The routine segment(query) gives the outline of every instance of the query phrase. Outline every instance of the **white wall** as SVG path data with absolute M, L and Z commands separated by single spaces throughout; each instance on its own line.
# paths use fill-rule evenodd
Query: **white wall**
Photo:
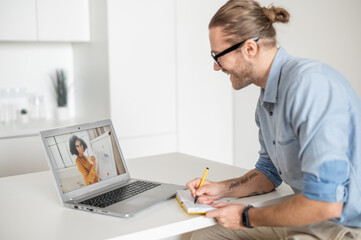
M 275 6 L 283 7 L 288 10 L 291 16 L 289 24 L 275 24 L 278 36 L 278 43 L 291 55 L 308 58 L 318 59 L 332 66 L 346 76 L 351 84 L 361 97 L 361 47 L 359 39 L 361 38 L 361 17 L 360 13 L 361 5 L 361 1 L 357 0 L 347 0 L 343 1 L 331 0 L 320 0 L 316 1 L 310 0 L 297 1 L 281 0 L 274 1 L 268 0 L 261 0 L 260 4 L 267 6 L 272 3 Z M 235 93 L 235 120 L 236 124 L 235 131 L 235 165 L 252 169 L 258 157 L 259 146 L 257 137 L 258 131 L 254 121 L 254 111 L 259 93 L 259 89 L 255 87 L 240 90 Z
M 91 42 L 81 43 L 73 43 L 74 61 L 75 94 L 76 110 L 76 117 L 83 122 L 87 121 L 102 120 L 110 117 L 109 76 L 109 57 L 108 52 L 107 9 L 106 1 L 90 0 L 89 2 L 90 14 L 90 22 Z
M 192 1 L 188 0 L 176 1 L 165 0 L 128 2 L 108 0 L 109 69 L 110 75 L 111 115 L 126 158 L 177 151 L 210 159 L 230 164 L 233 164 L 233 125 L 232 92 L 229 81 L 221 74 L 215 74 L 212 69 L 213 62 L 210 56 L 210 52 L 208 36 L 208 22 L 212 15 L 223 3 L 219 1 Z
M 178 0 L 176 17 L 177 19 L 177 78 L 178 100 L 178 131 L 179 151 L 185 153 L 229 164 L 233 164 L 233 116 L 232 101 L 233 101 L 231 85 L 225 74 L 217 73 L 213 71 L 213 61 L 210 54 L 210 48 L 208 34 L 208 25 L 209 21 L 215 12 L 225 1 L 217 1 L 201 0 L 197 1 L 187 0 Z
M 290 54 L 302 57 L 309 58 L 318 59 L 332 66 L 342 73 L 350 82 L 357 92 L 361 97 L 361 70 L 360 66 L 361 62 L 361 47 L 360 43 L 361 31 L 361 17 L 360 13 L 361 7 L 361 1 L 357 0 L 347 0 L 343 1 L 333 0 L 314 1 L 310 0 L 305 0 L 301 3 L 297 1 L 293 1 L 281 0 L 280 5 L 288 9 L 291 15 L 290 23 L 286 25 L 280 24 L 277 28 L 279 35 L 279 44 L 285 48 Z
M 127 158 L 177 151 L 176 104 L 177 98 L 176 94 L 175 35 L 175 1 L 163 0 L 150 0 L 130 1 L 108 0 L 109 65 L 111 116 L 126 159 Z

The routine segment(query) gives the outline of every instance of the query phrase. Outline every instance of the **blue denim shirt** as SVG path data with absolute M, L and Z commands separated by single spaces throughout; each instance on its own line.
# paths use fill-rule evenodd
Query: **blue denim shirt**
M 333 220 L 347 226 L 361 227 L 361 100 L 344 77 L 332 68 L 318 61 L 293 57 L 287 54 L 284 49 L 279 48 L 271 67 L 266 87 L 260 94 L 256 111 L 256 122 L 259 128 L 259 139 L 261 147 L 256 168 L 265 174 L 277 187 L 284 181 L 291 186 L 296 193 L 303 193 L 308 199 L 330 202 L 345 202 L 341 217 Z

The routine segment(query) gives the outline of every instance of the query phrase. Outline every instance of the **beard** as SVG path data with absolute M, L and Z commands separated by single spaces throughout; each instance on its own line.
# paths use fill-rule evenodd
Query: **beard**
M 254 65 L 252 62 L 246 59 L 241 56 L 241 57 L 237 59 L 235 65 L 234 69 L 230 70 L 223 70 L 226 74 L 230 74 L 230 79 L 232 83 L 232 87 L 236 90 L 239 90 L 251 84 L 256 82 L 255 72 Z

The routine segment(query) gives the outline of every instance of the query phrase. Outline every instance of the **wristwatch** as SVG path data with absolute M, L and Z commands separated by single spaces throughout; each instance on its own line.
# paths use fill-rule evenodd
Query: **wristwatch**
M 249 228 L 253 228 L 250 224 L 248 216 L 248 211 L 251 207 L 252 208 L 254 207 L 251 205 L 249 205 L 245 207 L 242 213 L 242 222 L 243 226 Z

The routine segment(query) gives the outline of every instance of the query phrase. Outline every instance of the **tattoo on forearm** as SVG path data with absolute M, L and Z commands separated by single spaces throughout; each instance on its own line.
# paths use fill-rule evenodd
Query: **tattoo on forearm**
M 253 192 L 247 196 L 245 197 L 249 197 L 259 195 L 269 193 L 264 191 L 263 193 Z
M 254 196 L 259 195 L 261 194 L 257 192 L 253 192 L 251 193 L 246 197 Z
M 245 184 L 250 181 L 250 180 L 258 175 L 259 174 L 255 172 L 251 174 L 252 175 L 246 176 L 244 177 L 235 182 L 231 183 L 230 188 L 229 186 L 229 190 L 233 189 L 233 188 L 237 187 L 242 184 Z
M 237 187 L 241 184 L 244 184 L 248 182 L 249 181 L 248 177 L 244 177 L 246 178 L 241 178 L 241 179 L 235 182 L 231 183 L 230 188 L 229 186 L 229 190 L 233 189 L 233 188 Z
M 257 176 L 258 174 L 256 172 L 252 173 L 249 177 L 249 179 L 251 179 Z

